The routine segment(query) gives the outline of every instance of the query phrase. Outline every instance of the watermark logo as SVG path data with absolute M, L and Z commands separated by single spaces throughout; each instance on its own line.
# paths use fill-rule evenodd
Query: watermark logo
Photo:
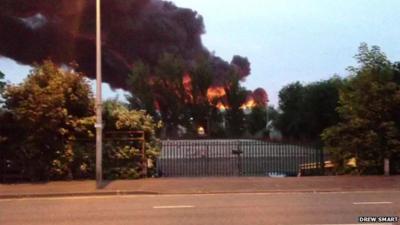
M 397 216 L 362 216 L 358 217 L 358 222 L 361 223 L 395 223 L 399 222 L 399 217 Z

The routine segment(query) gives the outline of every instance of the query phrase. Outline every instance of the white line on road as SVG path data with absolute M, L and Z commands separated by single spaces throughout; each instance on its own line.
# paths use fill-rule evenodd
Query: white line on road
M 153 206 L 153 209 L 170 209 L 185 208 L 194 208 L 194 206 L 190 205 L 171 205 L 167 206 Z
M 353 205 L 372 205 L 387 204 L 392 204 L 392 202 L 353 202 Z

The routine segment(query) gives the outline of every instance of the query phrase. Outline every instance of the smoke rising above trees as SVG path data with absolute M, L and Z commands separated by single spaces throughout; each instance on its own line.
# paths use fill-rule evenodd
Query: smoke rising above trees
M 194 117 L 200 119 L 208 116 L 212 107 L 229 109 L 231 105 L 238 105 L 237 109 L 247 101 L 251 107 L 256 104 L 265 106 L 267 99 L 266 91 L 260 88 L 253 94 L 250 90 L 245 92 L 249 95 L 239 102 L 229 102 L 234 91 L 243 89 L 236 86 L 251 74 L 250 63 L 246 57 L 235 55 L 229 63 L 210 52 L 202 43 L 201 36 L 205 33 L 205 29 L 202 16 L 192 9 L 176 7 L 172 2 L 157 0 L 102 0 L 102 17 L 103 81 L 109 83 L 112 88 L 121 88 L 133 93 L 130 101 L 135 108 L 145 109 L 154 115 L 159 113 L 164 121 L 174 127 Z M 67 65 L 71 62 L 75 62 L 79 65 L 78 70 L 93 79 L 95 74 L 95 0 L 62 0 L 58 1 L 46 0 L 27 1 L 21 0 L 2 0 L 0 6 L 0 54 L 13 59 L 20 63 L 29 65 L 49 59 L 59 65 Z M 229 94 L 211 98 L 207 95 L 212 87 Z
M 173 3 L 159 0 L 102 0 L 102 22 L 104 81 L 108 83 L 114 88 L 126 88 L 127 75 L 134 66 L 135 61 L 140 60 L 149 65 L 152 70 L 164 53 L 181 57 L 189 67 L 194 65 L 199 57 L 207 57 L 212 60 L 217 80 L 226 80 L 225 74 L 230 67 L 235 67 L 244 79 L 250 72 L 250 64 L 246 58 L 238 56 L 234 57 L 231 64 L 211 54 L 202 44 L 201 35 L 205 33 L 203 18 L 197 12 L 190 9 L 177 7 Z M 62 0 L 58 1 L 44 0 L 29 1 L 19 0 L 2 0 L 0 6 L 0 54 L 13 59 L 21 63 L 31 65 L 35 62 L 41 62 L 47 58 L 59 64 L 67 64 L 75 60 L 79 65 L 80 70 L 93 79 L 95 72 L 95 0 Z
M 124 88 L 126 77 L 133 65 L 134 61 L 140 59 L 152 66 L 156 63 L 161 55 L 165 53 L 180 55 L 189 62 L 198 55 L 207 53 L 201 43 L 200 35 L 204 33 L 203 19 L 195 12 L 189 9 L 183 9 L 176 7 L 171 3 L 152 0 L 102 0 L 102 21 L 104 80 L 115 88 Z M 75 60 L 80 66 L 81 70 L 90 77 L 94 77 L 95 71 L 95 0 L 78 0 L 74 1 L 66 0 L 56 1 L 42 0 L 34 1 L 6 0 L 0 2 L 0 54 L 12 58 L 21 63 L 30 64 L 49 58 L 60 64 L 66 64 Z

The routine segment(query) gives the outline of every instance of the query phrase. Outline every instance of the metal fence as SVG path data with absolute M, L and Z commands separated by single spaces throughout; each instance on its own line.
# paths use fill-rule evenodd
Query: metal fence
M 304 175 L 318 175 L 323 174 L 323 156 L 322 149 L 314 145 L 295 144 L 278 142 L 271 142 L 256 140 L 241 140 L 172 140 L 162 141 L 162 147 L 160 155 L 157 162 L 157 168 L 159 175 L 167 177 L 192 176 L 295 176 L 301 173 Z

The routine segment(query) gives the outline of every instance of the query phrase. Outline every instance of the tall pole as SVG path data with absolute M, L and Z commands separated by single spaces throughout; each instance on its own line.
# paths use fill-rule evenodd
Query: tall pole
M 102 178 L 102 86 L 101 88 L 102 82 L 102 73 L 101 54 L 102 56 L 101 49 L 101 13 L 100 0 L 96 0 L 96 122 L 95 126 L 96 130 L 96 186 L 98 189 L 101 188 Z

